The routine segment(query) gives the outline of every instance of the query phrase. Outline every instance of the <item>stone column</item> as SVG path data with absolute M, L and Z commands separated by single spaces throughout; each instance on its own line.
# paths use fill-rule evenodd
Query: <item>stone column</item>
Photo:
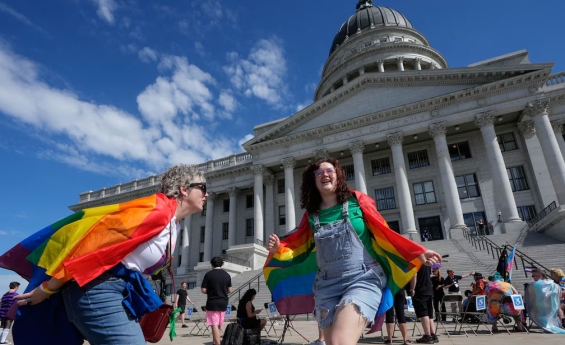
M 268 239 L 270 235 L 274 233 L 275 225 L 276 223 L 278 226 L 278 218 L 274 214 L 274 175 L 264 175 L 264 184 L 266 189 L 265 212 L 265 220 L 266 218 L 265 227 L 265 239 Z
M 533 118 L 534 123 L 551 178 L 556 194 L 558 203 L 565 206 L 565 162 L 561 151 L 550 122 L 548 115 L 549 99 L 541 99 L 528 104 L 525 110 L 526 114 Z
M 422 69 L 421 67 L 421 63 L 422 59 L 420 58 L 415 58 L 415 68 L 416 70 L 420 70 Z
M 356 186 L 357 190 L 363 193 L 367 194 L 365 171 L 363 157 L 363 153 L 365 146 L 363 141 L 357 141 L 349 143 L 349 147 L 353 157 L 354 167 Z
M 347 85 L 348 81 L 347 76 L 345 76 L 342 78 L 343 86 Z
M 380 72 L 384 72 L 384 60 L 379 60 L 377 61 L 378 65 L 378 71 Z
M 554 188 L 551 180 L 547 178 L 549 174 L 546 161 L 544 157 L 540 142 L 537 136 L 533 121 L 523 121 L 518 124 L 518 129 L 524 140 L 533 171 L 536 184 L 536 188 L 530 188 L 537 193 L 541 200 L 543 207 L 547 206 L 557 200 Z
M 400 71 L 404 71 L 404 67 L 403 63 L 404 61 L 404 57 L 397 57 L 396 60 L 397 60 L 398 70 Z
M 264 231 L 263 224 L 263 179 L 264 167 L 261 165 L 253 165 L 252 168 L 254 175 L 254 227 L 255 237 L 256 243 L 260 244 L 264 241 L 263 232 Z
M 190 259 L 189 247 L 190 241 L 190 224 L 192 221 L 192 215 L 190 214 L 183 218 L 182 225 L 182 236 L 180 265 L 184 268 L 188 267 Z
M 402 148 L 403 138 L 403 132 L 388 134 L 387 139 L 388 143 L 391 147 L 392 151 L 395 174 L 397 199 L 400 210 L 403 226 L 402 233 L 404 236 L 412 238 L 412 235 L 417 233 L 416 228 L 410 192 L 410 188 L 408 182 L 405 162 Z M 415 239 L 420 239 L 417 235 Z
M 565 158 L 565 140 L 563 137 L 563 127 L 565 123 L 565 120 L 561 119 L 559 120 L 551 121 L 557 142 L 558 142 L 561 152 L 564 158 Z
M 443 189 L 445 201 L 450 222 L 450 237 L 453 238 L 459 237 L 459 234 L 452 233 L 451 229 L 460 229 L 465 227 L 461 205 L 449 152 L 446 139 L 446 122 L 429 125 L 429 133 L 433 138 L 434 140 L 440 173 L 440 177 Z
M 359 75 L 361 76 L 365 74 L 365 67 L 361 67 L 359 70 Z
M 236 241 L 237 215 L 237 195 L 239 191 L 236 187 L 232 187 L 228 189 L 228 193 L 230 198 L 229 207 L 229 212 L 228 235 L 228 249 L 236 245 Z
M 501 216 L 504 223 L 511 222 L 520 222 L 521 220 L 519 216 L 507 172 L 504 160 L 497 141 L 496 133 L 494 127 L 495 116 L 490 112 L 486 112 L 475 116 L 475 124 L 481 131 L 487 154 L 487 158 L 489 162 L 494 186 L 494 190 Z
M 296 166 L 296 162 L 293 157 L 282 158 L 281 162 L 284 168 L 285 176 L 285 199 L 286 221 L 286 231 L 287 233 L 291 231 L 296 227 L 295 204 L 294 176 L 294 167 Z
M 212 250 L 213 230 L 214 208 L 214 201 L 218 195 L 212 191 L 208 193 L 206 215 L 205 230 L 204 251 L 203 262 L 209 262 L 212 258 Z

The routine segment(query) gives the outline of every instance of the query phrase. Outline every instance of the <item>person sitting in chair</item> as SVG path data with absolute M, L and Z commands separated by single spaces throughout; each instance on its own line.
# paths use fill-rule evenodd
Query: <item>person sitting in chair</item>
M 256 316 L 263 310 L 259 309 L 256 310 L 252 302 L 255 298 L 257 293 L 255 289 L 248 289 L 245 293 L 241 299 L 238 306 L 237 313 L 237 317 L 240 321 L 241 325 L 244 329 L 258 329 L 262 330 L 266 324 L 266 319 L 260 319 Z
M 487 310 L 488 323 L 492 324 L 492 332 L 498 332 L 497 321 L 500 315 L 505 315 L 513 318 L 517 326 L 516 330 L 520 332 L 526 331 L 520 321 L 521 314 L 521 310 L 516 310 L 512 302 L 509 298 L 513 295 L 518 295 L 517 291 L 510 283 L 506 283 L 498 272 L 497 272 L 494 277 L 493 281 L 486 286 Z

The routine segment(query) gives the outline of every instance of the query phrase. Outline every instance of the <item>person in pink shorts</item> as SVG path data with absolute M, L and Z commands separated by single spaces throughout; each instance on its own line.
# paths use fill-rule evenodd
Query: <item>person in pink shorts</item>
M 228 303 L 228 294 L 232 292 L 231 276 L 221 268 L 223 265 L 223 259 L 219 257 L 214 257 L 210 262 L 213 269 L 205 274 L 202 282 L 201 289 L 202 293 L 207 294 L 206 311 L 206 320 L 208 325 L 212 327 L 213 345 L 220 345 L 221 326 L 223 325 L 224 317 Z

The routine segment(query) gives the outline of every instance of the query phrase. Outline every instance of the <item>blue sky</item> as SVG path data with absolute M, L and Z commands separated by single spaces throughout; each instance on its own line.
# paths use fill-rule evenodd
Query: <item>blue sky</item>
M 0 252 L 4 252 L 28 235 L 69 213 L 67 206 L 77 202 L 79 193 L 110 186 L 161 171 L 175 162 L 196 163 L 242 151 L 240 144 L 251 137 L 253 126 L 289 115 L 310 103 L 333 38 L 340 26 L 355 10 L 356 0 L 306 1 L 302 0 L 271 1 L 72 0 L 0 0 L 0 178 L 4 185 L 0 203 Z M 565 12 L 565 2 L 549 0 L 450 1 L 442 0 L 426 2 L 382 0 L 374 4 L 393 8 L 404 14 L 429 40 L 432 46 L 444 55 L 451 67 L 458 67 L 518 50 L 527 49 L 533 62 L 555 62 L 554 72 L 565 71 L 562 22 L 553 14 Z M 5 280 L 9 272 L 0 270 Z M 0 290 L 6 285 L 0 278 Z

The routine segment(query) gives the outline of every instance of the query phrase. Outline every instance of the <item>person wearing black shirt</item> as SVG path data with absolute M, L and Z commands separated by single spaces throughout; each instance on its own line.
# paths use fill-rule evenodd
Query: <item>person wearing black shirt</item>
M 420 320 L 425 334 L 420 338 L 416 340 L 417 343 L 434 344 L 437 340 L 433 318 L 433 304 L 432 300 L 433 292 L 433 288 L 431 278 L 431 267 L 427 266 L 422 266 L 414 278 L 410 281 L 410 293 L 412 297 L 413 304 L 416 315 Z
M 206 308 L 206 316 L 207 324 L 212 327 L 213 345 L 220 345 L 221 327 L 224 321 L 224 317 L 228 303 L 228 294 L 232 292 L 231 276 L 220 267 L 223 266 L 223 259 L 219 257 L 214 257 L 210 262 L 213 268 L 212 270 L 206 273 L 203 279 L 201 287 L 201 292 L 207 295 Z
M 445 283 L 445 279 L 442 277 L 441 273 L 440 268 L 436 266 L 432 266 L 432 278 L 431 278 L 433 290 L 433 301 L 434 309 L 436 314 L 435 321 L 439 321 L 439 317 L 440 305 L 441 304 L 441 311 L 444 313 L 446 312 L 445 304 L 440 303 L 445 295 L 443 287 Z M 444 315 L 441 317 L 442 321 L 446 321 L 446 316 Z
M 194 306 L 194 304 L 190 299 L 188 296 L 187 289 L 187 283 L 182 281 L 181 285 L 181 289 L 178 290 L 176 294 L 177 294 L 176 299 L 174 305 L 174 309 L 179 308 L 181 308 L 180 318 L 181 318 L 182 327 L 184 328 L 188 327 L 185 323 L 185 319 L 186 303 L 187 301 L 192 305 Z
M 460 275 L 455 275 L 453 268 L 447 270 L 448 275 L 445 279 L 444 284 L 444 289 L 448 289 L 448 294 L 460 294 L 459 280 L 466 278 L 474 274 L 476 272 L 471 272 L 470 274 Z M 452 313 L 456 313 L 459 306 L 459 310 L 463 310 L 460 308 L 462 307 L 457 305 L 457 303 L 451 303 L 451 309 Z
M 248 289 L 245 293 L 241 299 L 238 306 L 237 313 L 237 318 L 241 321 L 241 326 L 245 329 L 258 329 L 262 330 L 266 324 L 266 319 L 260 319 L 256 316 L 263 310 L 259 309 L 256 310 L 252 302 L 256 296 L 256 289 Z
M 406 296 L 405 289 L 409 289 L 409 286 L 404 287 L 406 288 L 398 291 L 394 296 L 394 301 L 393 305 L 386 313 L 386 320 L 387 338 L 383 344 L 392 344 L 392 337 L 394 330 L 394 319 L 395 313 L 403 341 L 404 345 L 410 344 L 410 342 L 407 338 L 407 330 L 406 319 L 404 309 L 406 302 Z

